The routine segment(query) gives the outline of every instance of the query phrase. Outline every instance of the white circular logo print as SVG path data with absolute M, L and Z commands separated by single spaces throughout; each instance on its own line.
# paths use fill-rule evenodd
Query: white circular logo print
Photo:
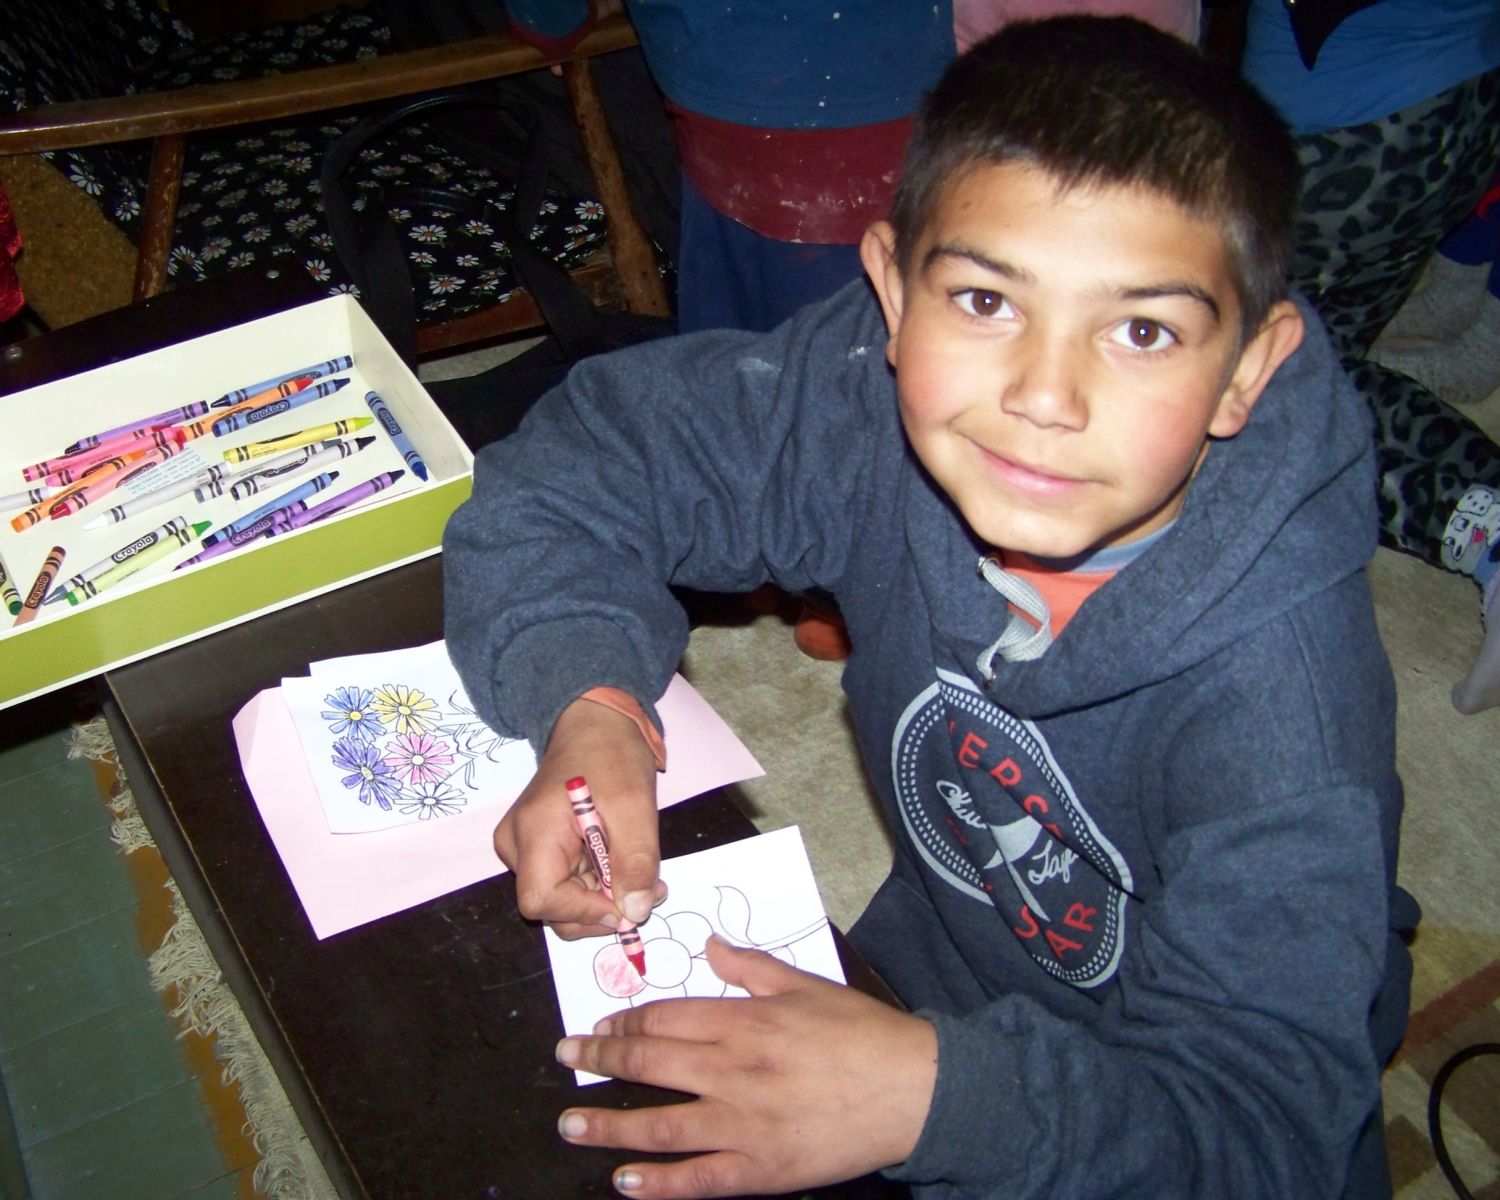
M 1037 728 L 992 703 L 965 677 L 940 671 L 938 680 L 913 700 L 898 722 L 892 741 L 892 776 L 899 809 L 909 837 L 931 869 L 959 892 L 996 908 L 1033 959 L 1056 978 L 1081 988 L 1096 987 L 1112 978 L 1123 946 L 1123 929 L 1132 882 L 1128 864 L 1095 825 L 1052 756 Z

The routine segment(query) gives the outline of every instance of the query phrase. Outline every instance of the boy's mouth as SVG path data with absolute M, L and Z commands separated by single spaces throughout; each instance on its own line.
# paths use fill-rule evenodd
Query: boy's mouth
M 1000 455 L 975 443 L 987 467 L 1005 486 L 1022 493 L 1039 497 L 1057 497 L 1069 494 L 1081 488 L 1085 481 L 1076 477 L 1065 476 Z

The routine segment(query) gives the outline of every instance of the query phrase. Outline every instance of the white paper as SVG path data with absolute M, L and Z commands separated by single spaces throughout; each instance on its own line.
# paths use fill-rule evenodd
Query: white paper
M 796 967 L 842 984 L 846 981 L 799 829 L 794 826 L 661 862 L 661 875 L 670 895 L 639 928 L 647 966 L 644 978 L 628 963 L 615 935 L 564 942 L 547 927 L 543 930 L 566 1034 L 588 1035 L 600 1020 L 626 1008 L 674 997 L 744 997 L 747 993 L 720 980 L 708 965 L 703 949 L 710 932 L 736 946 L 758 948 Z M 601 1077 L 585 1071 L 574 1071 L 579 1085 L 601 1082 Z
M 484 724 L 474 711 L 440 641 L 405 650 L 313 663 L 310 676 L 283 679 L 282 687 L 329 829 L 335 833 L 366 833 L 420 821 L 437 820 L 480 808 L 501 809 L 517 797 L 535 773 L 535 757 L 525 740 L 502 737 Z

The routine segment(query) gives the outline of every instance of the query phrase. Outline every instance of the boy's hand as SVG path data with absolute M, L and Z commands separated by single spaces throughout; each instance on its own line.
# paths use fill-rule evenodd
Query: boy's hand
M 560 1062 L 595 1073 L 692 1093 L 699 1099 L 665 1107 L 630 1110 L 575 1108 L 561 1114 L 561 1136 L 576 1144 L 698 1155 L 681 1161 L 632 1163 L 615 1170 L 613 1182 L 625 1195 L 652 1199 L 778 1193 L 855 1177 L 909 1158 L 925 1121 L 936 1076 L 937 1040 L 932 1025 L 853 990 L 801 972 L 759 951 L 740 950 L 712 937 L 707 951 L 710 964 L 721 979 L 750 991 L 750 999 L 680 999 L 655 1002 L 606 1018 L 591 1037 L 568 1037 L 558 1044 Z
M 659 860 L 655 763 L 651 751 L 634 722 L 604 705 L 580 699 L 566 708 L 556 722 L 534 778 L 496 828 L 493 841 L 498 855 L 516 874 L 518 907 L 524 917 L 550 923 L 561 937 L 574 938 L 617 929 L 619 912 L 641 923 L 666 891 L 658 879 Z M 569 777 L 585 775 L 608 835 L 615 901 L 606 898 L 591 874 L 565 786 Z

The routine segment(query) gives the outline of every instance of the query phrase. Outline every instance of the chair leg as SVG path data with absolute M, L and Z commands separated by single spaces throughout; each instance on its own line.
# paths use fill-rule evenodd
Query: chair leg
M 584 150 L 606 212 L 608 244 L 628 310 L 635 313 L 665 316 L 670 314 L 669 301 L 649 239 L 645 235 L 630 200 L 622 168 L 604 116 L 603 106 L 587 59 L 577 59 L 563 63 L 563 77 Z
M 186 139 L 180 134 L 166 134 L 156 138 L 153 143 L 138 249 L 133 299 L 138 301 L 160 294 L 166 287 L 168 265 L 180 192 Z

